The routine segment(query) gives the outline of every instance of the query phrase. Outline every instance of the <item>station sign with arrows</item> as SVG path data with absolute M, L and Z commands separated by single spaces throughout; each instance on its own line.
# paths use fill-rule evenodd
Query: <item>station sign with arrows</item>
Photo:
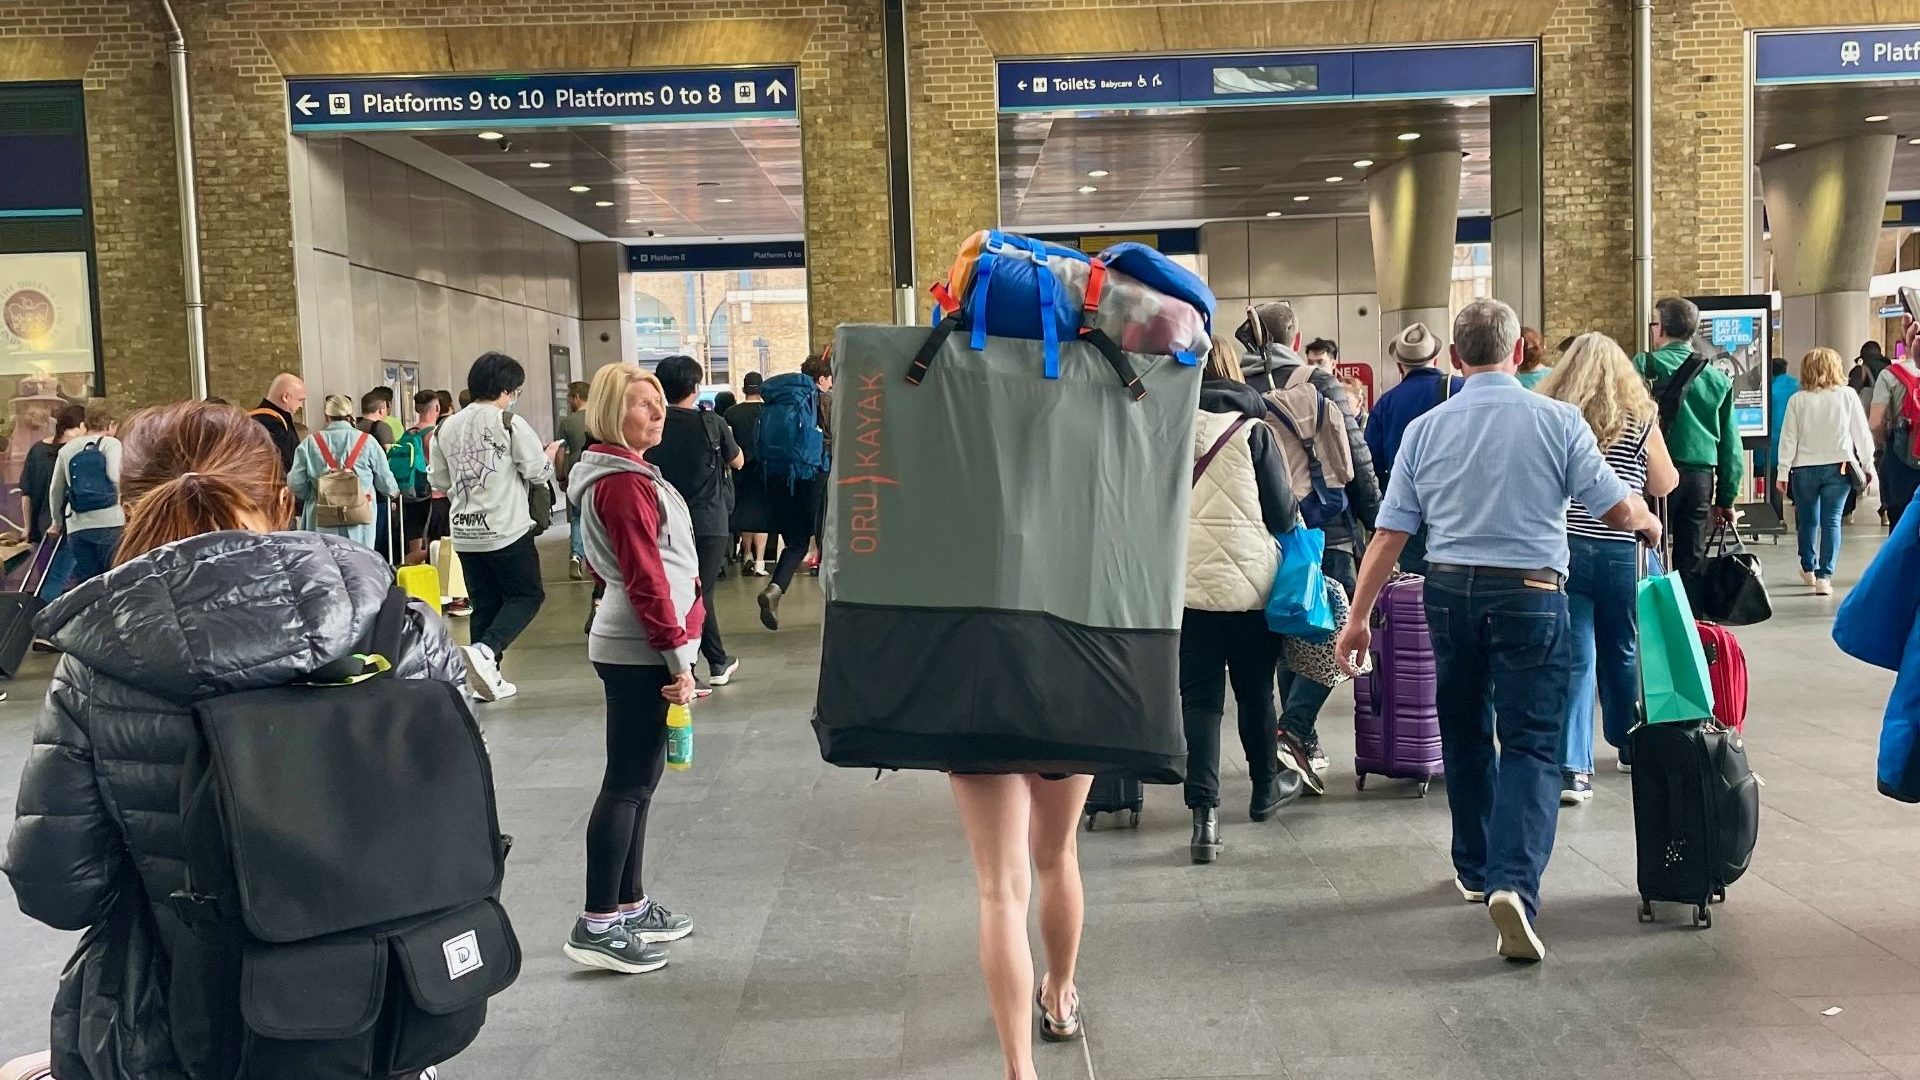
M 747 68 L 513 75 L 466 75 L 288 80 L 287 87 L 290 126 L 296 132 L 538 127 L 660 123 L 715 119 L 791 119 L 797 117 L 797 70 L 792 67 Z

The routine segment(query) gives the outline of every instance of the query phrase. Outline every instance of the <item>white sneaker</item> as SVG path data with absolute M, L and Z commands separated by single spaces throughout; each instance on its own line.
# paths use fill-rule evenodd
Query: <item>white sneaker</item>
M 1464 901 L 1473 904 L 1481 904 L 1486 902 L 1486 896 L 1485 891 L 1469 889 L 1460 878 L 1456 877 L 1453 883 Z
M 499 701 L 515 696 L 519 692 L 516 685 L 501 678 L 493 700 Z
M 1815 575 L 1813 571 L 1805 570 L 1801 570 L 1800 575 L 1804 585 L 1811 587 L 1815 585 Z
M 740 662 L 739 658 L 733 658 L 721 669 L 710 674 L 708 681 L 710 686 L 719 687 L 728 685 L 736 675 L 740 667 Z
M 504 682 L 490 650 L 485 645 L 470 645 L 459 648 L 465 665 L 468 685 L 477 700 L 492 702 L 503 696 L 502 690 L 511 685 Z
M 1827 578 L 1816 578 L 1813 584 L 1813 595 L 1825 597 L 1833 595 L 1833 587 L 1831 579 Z
M 1499 934 L 1496 947 L 1499 955 L 1507 959 L 1532 963 L 1544 958 L 1544 946 L 1533 930 L 1523 904 L 1512 890 L 1499 890 L 1492 893 L 1487 900 L 1490 916 Z

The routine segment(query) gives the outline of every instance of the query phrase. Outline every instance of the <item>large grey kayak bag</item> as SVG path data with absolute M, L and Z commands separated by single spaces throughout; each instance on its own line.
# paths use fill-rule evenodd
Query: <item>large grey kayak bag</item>
M 1186 767 L 1177 680 L 1192 442 L 1201 371 L 1167 356 L 1105 352 L 1082 339 L 1059 342 L 1058 378 L 1047 378 L 1043 341 L 992 337 L 977 351 L 951 321 L 936 329 L 845 325 L 834 345 L 833 451 L 822 577 L 827 599 L 816 729 L 824 759 L 848 767 L 938 769 L 964 773 L 1118 773 L 1153 782 L 1179 782 Z

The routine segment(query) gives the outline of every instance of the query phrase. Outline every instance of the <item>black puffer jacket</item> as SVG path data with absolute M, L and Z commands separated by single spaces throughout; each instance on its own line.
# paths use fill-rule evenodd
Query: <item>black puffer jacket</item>
M 1370 531 L 1374 528 L 1381 499 L 1381 492 L 1371 455 L 1351 401 L 1334 373 L 1326 369 L 1315 367 L 1309 378 L 1320 394 L 1341 412 L 1354 468 L 1354 476 L 1345 488 L 1352 514 Z M 1305 364 L 1305 360 L 1287 346 L 1269 343 L 1263 351 L 1250 353 L 1243 358 L 1242 371 L 1247 384 L 1263 394 L 1286 382 L 1292 368 Z M 1354 534 L 1350 523 L 1336 522 L 1323 527 L 1328 548 L 1354 548 Z
M 66 652 L 52 680 L 18 793 L 17 814 L 3 864 L 24 914 L 61 930 L 89 930 L 62 978 L 52 1014 L 54 1072 L 64 1080 L 174 1080 L 180 1076 L 165 1005 L 171 943 L 183 928 L 165 899 L 183 884 L 179 814 L 180 765 L 195 734 L 189 707 L 205 697 L 291 683 L 346 655 L 366 639 L 394 575 L 373 551 L 343 539 L 310 533 L 261 534 L 226 532 L 195 537 L 160 548 L 81 586 L 43 612 L 36 629 Z M 410 610 L 399 676 L 459 681 L 458 657 L 438 619 L 416 603 Z

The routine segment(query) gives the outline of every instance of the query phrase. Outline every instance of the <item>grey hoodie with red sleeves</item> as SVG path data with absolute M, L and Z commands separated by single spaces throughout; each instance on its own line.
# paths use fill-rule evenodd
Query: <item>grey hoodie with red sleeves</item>
M 684 500 L 651 463 L 625 448 L 597 442 L 584 452 L 569 474 L 568 499 L 582 518 L 583 546 L 590 569 L 607 587 L 591 624 L 588 655 L 591 662 L 666 667 L 676 675 L 693 670 L 704 617 L 690 512 Z

